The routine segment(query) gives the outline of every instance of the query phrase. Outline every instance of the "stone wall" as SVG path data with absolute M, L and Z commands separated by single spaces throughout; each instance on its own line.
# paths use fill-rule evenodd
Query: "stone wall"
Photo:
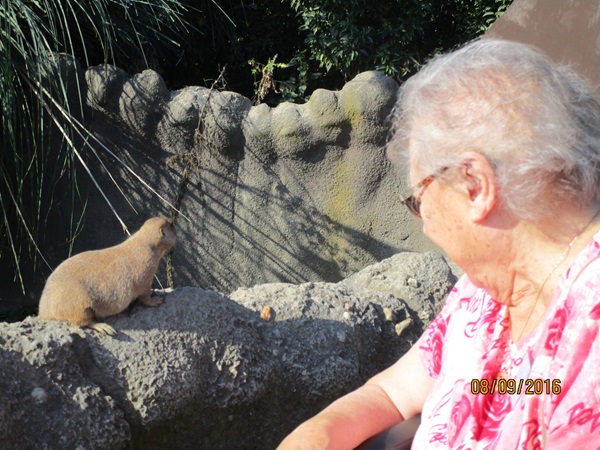
M 404 181 L 387 160 L 384 149 L 388 128 L 386 119 L 394 103 L 398 85 L 378 72 L 365 72 L 346 84 L 340 92 L 317 90 L 306 105 L 284 103 L 273 109 L 266 105 L 252 106 L 248 99 L 232 92 L 193 87 L 171 92 L 157 73 L 147 70 L 132 77 L 112 66 L 90 68 L 84 73 L 75 62 L 65 59 L 62 64 L 78 76 L 88 105 L 87 124 L 99 141 L 87 141 L 96 150 L 98 158 L 88 149 L 88 164 L 113 206 L 132 232 L 150 215 L 174 215 L 171 205 L 179 204 L 181 213 L 177 219 L 179 239 L 172 258 L 174 286 L 192 285 L 229 292 L 235 288 L 269 282 L 338 281 L 375 262 L 405 250 L 428 250 L 434 248 L 421 234 L 419 222 L 409 217 L 397 199 Z M 87 203 L 85 221 L 74 245 L 74 252 L 113 245 L 125 238 L 122 228 L 86 172 L 79 170 L 79 191 Z M 66 256 L 67 247 L 59 244 L 70 219 L 67 215 L 49 227 L 56 263 Z M 158 279 L 166 286 L 163 268 Z

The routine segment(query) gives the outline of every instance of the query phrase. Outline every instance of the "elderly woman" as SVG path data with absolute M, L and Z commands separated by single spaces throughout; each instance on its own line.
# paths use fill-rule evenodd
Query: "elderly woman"
M 388 145 L 389 155 L 404 156 L 410 168 L 411 195 L 401 202 L 422 220 L 424 233 L 445 251 L 465 272 L 450 294 L 442 310 L 417 343 L 398 362 L 297 428 L 281 445 L 280 449 L 352 449 L 369 437 L 420 412 L 423 419 L 412 446 L 419 449 L 535 449 L 600 448 L 600 213 L 600 106 L 588 88 L 568 70 L 554 66 L 547 58 L 527 45 L 486 39 L 471 43 L 450 54 L 435 59 L 403 85 L 395 114 L 395 131 Z

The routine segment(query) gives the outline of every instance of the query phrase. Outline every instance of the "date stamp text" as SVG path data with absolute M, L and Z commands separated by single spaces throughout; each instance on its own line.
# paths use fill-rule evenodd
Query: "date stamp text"
M 491 380 L 485 379 L 473 379 L 471 382 L 471 393 L 474 395 L 492 395 L 497 392 L 502 395 L 506 394 L 511 395 L 516 394 L 520 396 L 522 392 L 526 395 L 535 395 L 550 394 L 559 395 L 561 392 L 561 381 L 558 379 L 504 379 L 500 378 Z

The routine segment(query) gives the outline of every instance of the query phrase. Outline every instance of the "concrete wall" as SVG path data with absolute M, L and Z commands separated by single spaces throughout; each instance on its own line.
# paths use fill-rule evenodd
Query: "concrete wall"
M 435 248 L 420 233 L 420 222 L 409 216 L 398 200 L 404 180 L 386 158 L 384 146 L 388 132 L 387 117 L 394 105 L 398 84 L 377 72 L 362 73 L 338 91 L 317 90 L 306 105 L 282 104 L 273 109 L 266 105 L 252 106 L 250 100 L 237 94 L 192 86 L 170 93 L 159 74 L 148 70 L 131 77 L 116 67 L 93 67 L 84 73 L 68 58 L 62 64 L 85 80 L 82 92 L 88 103 L 88 127 L 103 145 L 89 141 L 95 152 L 87 148 L 88 162 L 97 181 L 128 228 L 133 232 L 148 216 L 175 214 L 166 201 L 181 208 L 177 220 L 179 240 L 173 255 L 173 279 L 176 286 L 190 285 L 227 291 L 266 282 L 338 281 L 366 266 L 404 250 L 429 250 Z M 112 245 L 125 238 L 120 225 L 86 172 L 81 172 L 77 182 L 83 198 L 87 201 L 85 221 L 74 245 L 75 252 Z M 66 255 L 66 246 L 53 245 L 57 262 Z M 66 227 L 69 217 L 61 218 L 50 240 Z M 158 277 L 164 286 L 167 282 L 163 267 Z

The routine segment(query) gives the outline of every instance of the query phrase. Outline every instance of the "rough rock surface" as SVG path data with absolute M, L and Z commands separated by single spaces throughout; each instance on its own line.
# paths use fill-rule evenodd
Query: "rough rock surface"
M 32 317 L 20 323 L 0 325 L 0 447 L 10 449 L 107 449 L 130 448 L 159 449 L 273 449 L 287 432 L 335 398 L 365 382 L 373 374 L 390 365 L 415 342 L 427 322 L 420 310 L 435 310 L 456 279 L 442 257 L 431 254 L 420 255 L 401 253 L 340 283 L 269 284 L 238 290 L 228 296 L 194 287 L 179 288 L 167 294 L 163 305 L 158 308 L 132 307 L 128 312 L 105 320 L 119 332 L 115 338 L 59 323 L 44 323 Z M 402 296 L 422 296 L 419 310 L 412 310 Z
M 224 292 L 268 282 L 338 281 L 400 251 L 423 251 L 435 249 L 422 235 L 419 222 L 410 217 L 397 200 L 405 180 L 389 162 L 383 150 L 389 128 L 386 119 L 394 103 L 398 87 L 395 81 L 377 72 L 362 73 L 338 91 L 317 90 L 305 105 L 285 103 L 273 108 L 264 104 L 252 107 L 250 100 L 238 94 L 193 86 L 170 92 L 161 77 L 150 69 L 132 76 L 113 66 L 92 67 L 83 72 L 77 64 L 64 65 L 82 79 L 88 107 L 86 124 L 98 140 L 88 139 L 85 146 L 86 162 L 106 196 L 131 232 L 149 217 L 157 214 L 174 215 L 169 203 L 180 207 L 178 244 L 172 257 L 174 286 L 192 285 Z M 121 225 L 87 173 L 78 171 L 78 193 L 86 204 L 86 216 L 74 242 L 74 252 L 114 245 L 125 238 Z M 50 219 L 43 248 L 51 252 L 51 264 L 55 266 L 66 257 L 71 243 L 65 234 L 74 219 L 68 214 Z M 55 191 L 56 213 L 68 212 L 72 196 L 66 182 L 64 191 Z M 159 276 L 163 286 L 167 283 L 163 267 Z
M 456 275 L 461 275 L 460 269 L 441 255 L 434 252 L 422 253 L 403 253 L 401 257 L 402 263 L 398 264 L 399 256 L 387 259 L 378 264 L 372 265 L 342 281 L 340 284 L 358 289 L 364 289 L 371 291 L 390 293 L 399 298 L 403 299 L 411 310 L 416 312 L 419 320 L 425 324 L 430 322 L 440 311 L 445 298 L 448 286 L 449 270 Z M 424 278 L 423 274 L 427 274 Z

